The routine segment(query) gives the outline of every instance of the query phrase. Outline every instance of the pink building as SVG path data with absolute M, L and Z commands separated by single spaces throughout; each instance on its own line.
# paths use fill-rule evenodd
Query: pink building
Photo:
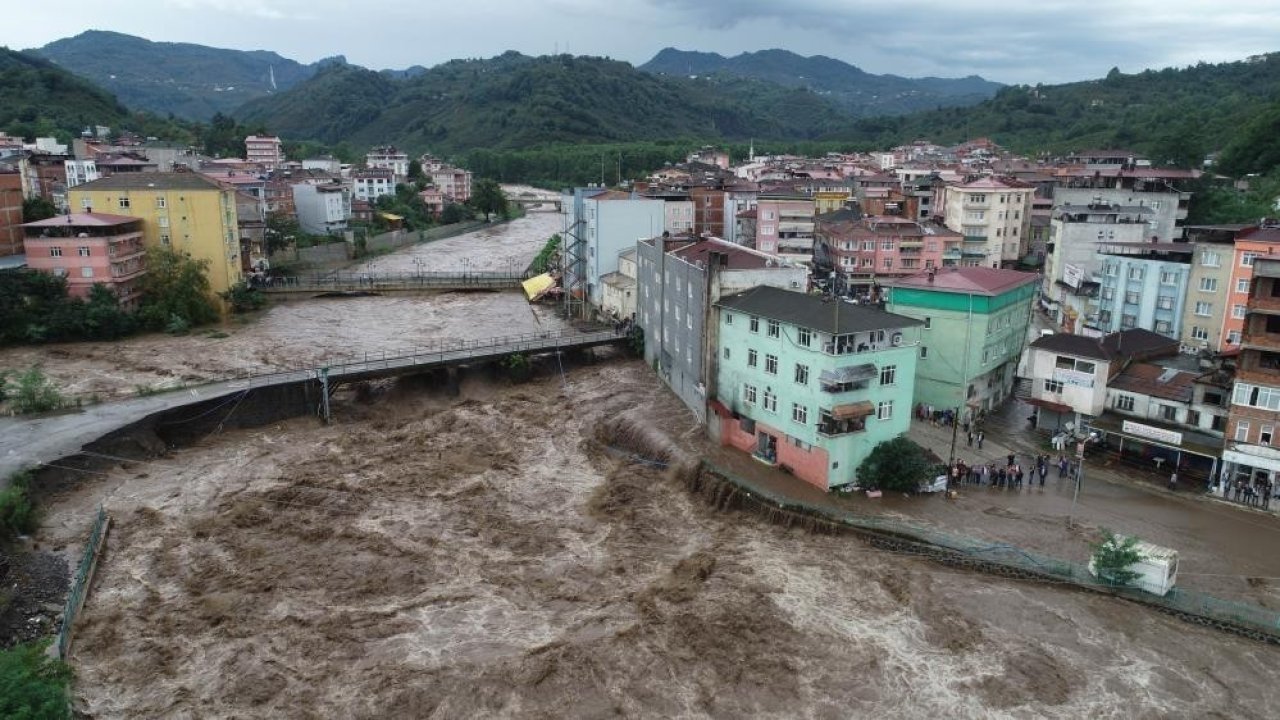
M 463 169 L 447 165 L 443 165 L 435 169 L 430 170 L 429 174 L 432 182 L 446 197 L 457 203 L 466 203 L 472 196 L 472 172 Z
M 438 187 L 428 187 L 419 193 L 419 198 L 429 213 L 438 218 L 443 211 L 445 203 L 444 194 Z
M 26 263 L 32 269 L 67 278 L 70 296 L 86 298 L 94 284 L 102 284 L 113 290 L 124 307 L 134 306 L 139 298 L 139 279 L 146 272 L 142 220 L 138 218 L 100 213 L 75 213 L 24 224 Z
M 837 287 L 841 289 L 864 289 L 876 284 L 877 280 L 918 274 L 926 269 L 958 265 L 963 236 L 939 224 L 921 224 L 907 217 L 891 216 L 863 216 L 855 210 L 845 209 L 818 217 L 815 230 L 816 242 L 815 256 L 820 266 L 830 267 L 838 277 Z
M 250 165 L 256 165 L 268 170 L 275 170 L 284 163 L 285 157 L 282 148 L 281 140 L 277 137 L 271 136 L 256 136 L 252 135 L 245 138 L 246 160 Z

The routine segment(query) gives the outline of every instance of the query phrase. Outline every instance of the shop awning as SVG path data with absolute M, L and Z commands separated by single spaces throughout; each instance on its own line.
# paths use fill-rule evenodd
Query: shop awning
M 879 374 L 876 366 L 872 364 L 855 365 L 828 370 L 823 370 L 819 377 L 820 382 L 827 384 L 840 384 L 856 382 L 873 378 Z
M 1028 404 L 1037 407 L 1038 407 L 1060 414 L 1064 414 L 1074 412 L 1074 409 L 1068 405 L 1047 400 L 1031 398 L 1024 401 Z
M 830 413 L 833 418 L 837 420 L 845 420 L 866 417 L 874 413 L 875 409 L 874 405 L 869 401 L 859 401 L 859 402 L 837 405 L 832 408 Z

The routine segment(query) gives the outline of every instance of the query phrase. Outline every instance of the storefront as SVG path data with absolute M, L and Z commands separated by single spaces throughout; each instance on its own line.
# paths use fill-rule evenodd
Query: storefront
M 1087 427 L 1099 433 L 1103 447 L 1137 467 L 1146 467 L 1157 474 L 1171 474 L 1176 467 L 1181 481 L 1207 483 L 1217 476 L 1222 452 L 1215 438 L 1181 428 L 1159 425 L 1150 420 L 1136 421 L 1105 414 L 1090 421 Z
M 1274 496 L 1280 484 L 1280 451 L 1269 447 L 1245 445 L 1237 445 L 1235 449 L 1227 449 L 1223 451 L 1223 469 L 1215 489 L 1216 495 L 1230 495 L 1233 490 L 1246 485 L 1258 492 L 1267 492 Z

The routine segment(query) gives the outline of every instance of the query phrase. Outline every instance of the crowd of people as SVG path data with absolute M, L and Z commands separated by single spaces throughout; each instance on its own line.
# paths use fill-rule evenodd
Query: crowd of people
M 1049 455 L 1035 455 L 1025 467 L 1015 454 L 1008 454 L 1005 465 L 995 462 L 970 465 L 961 460 L 957 460 L 950 467 L 948 473 L 948 486 L 953 488 L 963 485 L 981 485 L 1002 489 L 1020 489 L 1025 485 L 1029 487 L 1034 486 L 1037 481 L 1041 487 L 1045 486 L 1051 467 L 1057 470 L 1057 479 L 1072 477 L 1075 469 L 1073 463 L 1064 456 L 1060 456 L 1055 463 Z

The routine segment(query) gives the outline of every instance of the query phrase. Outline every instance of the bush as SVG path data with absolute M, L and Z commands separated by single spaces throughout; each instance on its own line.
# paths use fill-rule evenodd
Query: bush
M 903 436 L 879 443 L 857 468 L 857 479 L 860 486 L 888 490 L 915 491 L 921 480 L 927 478 L 930 465 L 925 449 Z
M 30 499 L 29 492 L 31 476 L 29 472 L 23 471 L 11 475 L 9 487 L 0 492 L 0 539 L 7 539 L 34 531 L 37 525 L 35 509 Z
M 267 297 L 258 289 L 249 287 L 245 281 L 240 281 L 234 285 L 227 291 L 221 294 L 231 307 L 232 311 L 236 313 L 244 313 L 259 310 L 267 304 Z
M 555 233 L 547 242 L 535 258 L 531 266 L 532 272 L 538 274 L 545 273 L 555 268 L 551 267 L 551 260 L 558 254 L 561 241 L 561 236 Z
M 522 382 L 528 380 L 532 374 L 532 364 L 527 355 L 517 353 L 502 358 L 499 362 L 500 366 L 513 381 L 518 382 Z
M 22 645 L 0 651 L 0 717 L 27 720 L 59 720 L 71 717 L 67 693 L 72 674 L 69 666 L 46 655 L 47 642 Z
M 148 249 L 147 260 L 147 273 L 142 277 L 143 300 L 138 312 L 140 320 L 146 327 L 175 334 L 185 333 L 190 327 L 214 321 L 219 316 L 213 304 L 207 272 L 209 265 L 207 260 L 194 260 L 188 254 L 161 247 Z
M 19 414 L 39 413 L 58 409 L 65 404 L 64 398 L 50 380 L 44 374 L 38 366 L 33 366 L 17 378 L 17 387 L 13 397 L 14 410 Z
M 9 377 L 7 371 L 0 371 L 0 402 L 3 402 L 8 396 L 9 388 L 8 383 Z

